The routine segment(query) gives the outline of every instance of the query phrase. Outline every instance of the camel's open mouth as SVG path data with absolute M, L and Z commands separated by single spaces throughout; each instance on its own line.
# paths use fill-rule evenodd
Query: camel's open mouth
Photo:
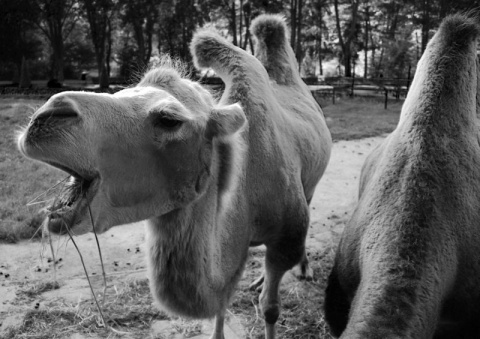
M 92 192 L 96 181 L 95 177 L 83 177 L 69 169 L 61 168 L 72 175 L 60 194 L 48 208 L 49 214 L 49 221 L 48 226 L 49 230 L 55 233 L 66 233 L 77 223 L 82 219 L 81 217 L 87 212 L 87 208 L 93 196 Z M 57 167 L 61 166 L 55 165 Z

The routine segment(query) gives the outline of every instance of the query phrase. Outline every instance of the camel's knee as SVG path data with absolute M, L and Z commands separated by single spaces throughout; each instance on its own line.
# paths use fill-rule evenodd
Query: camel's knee
M 279 317 L 280 311 L 280 309 L 278 305 L 269 305 L 263 312 L 265 320 L 268 324 L 275 324 L 277 321 Z

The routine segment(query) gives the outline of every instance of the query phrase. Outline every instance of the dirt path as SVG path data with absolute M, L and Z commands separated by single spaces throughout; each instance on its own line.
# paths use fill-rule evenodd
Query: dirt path
M 60 300 L 65 303 L 74 305 L 91 298 L 89 287 L 78 255 L 72 243 L 63 238 L 54 238 L 53 242 L 57 261 L 57 279 L 61 287 L 41 293 L 34 299 L 25 297 L 25 293 L 19 293 L 38 281 L 53 281 L 53 261 L 48 243 L 32 242 L 24 242 L 12 245 L 0 244 L 0 323 L 0 338 L 8 327 L 12 328 L 21 325 L 24 313 L 35 308 L 40 309 L 46 304 Z M 330 248 L 338 241 L 338 237 L 351 213 L 357 197 L 358 181 L 360 170 L 366 156 L 383 138 L 378 137 L 360 140 L 336 142 L 334 146 L 329 166 L 317 189 L 311 205 L 311 227 L 308 237 L 307 246 L 311 257 L 324 248 Z M 115 228 L 99 236 L 110 288 L 127 279 L 145 278 L 146 273 L 144 241 L 144 232 L 142 222 Z M 102 291 L 102 273 L 95 240 L 93 233 L 75 238 L 81 252 L 96 291 Z M 152 324 L 152 337 L 184 338 L 166 319 Z M 245 330 L 242 325 L 244 319 L 237 317 L 231 317 L 227 327 L 227 338 L 233 337 L 246 338 Z M 252 277 L 260 272 L 261 266 L 253 269 L 248 268 L 240 286 L 246 286 Z M 196 338 L 206 338 L 211 329 L 207 322 L 203 322 Z M 288 273 L 284 280 L 282 290 L 288 290 L 294 284 L 299 283 Z M 79 333 L 76 338 L 84 338 Z

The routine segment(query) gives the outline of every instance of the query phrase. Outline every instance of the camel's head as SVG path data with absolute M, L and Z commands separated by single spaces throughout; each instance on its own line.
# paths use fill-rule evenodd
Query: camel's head
M 165 214 L 173 210 L 184 207 L 198 198 L 204 192 L 210 177 L 212 162 L 212 147 L 215 138 L 225 138 L 241 129 L 247 120 L 239 104 L 216 106 L 210 93 L 197 84 L 183 78 L 172 68 L 163 67 L 148 72 L 136 87 L 123 90 L 113 95 L 82 92 L 64 92 L 53 96 L 34 114 L 29 124 L 18 138 L 19 149 L 27 157 L 41 161 L 66 171 L 71 177 L 61 198 L 49 207 L 50 213 L 49 230 L 58 233 L 65 233 L 68 226 L 78 235 L 92 230 L 89 208 L 97 231 L 103 232 L 113 226 L 142 220 Z

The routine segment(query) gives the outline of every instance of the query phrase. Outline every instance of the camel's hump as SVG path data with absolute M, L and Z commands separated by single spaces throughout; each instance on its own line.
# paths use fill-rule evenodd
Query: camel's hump
M 224 57 L 229 54 L 230 47 L 228 42 L 215 31 L 212 29 L 203 29 L 196 32 L 193 37 L 191 43 L 190 48 L 194 63 L 197 68 L 208 68 L 219 61 L 218 59 L 223 56 Z
M 454 46 L 458 47 L 469 44 L 472 39 L 476 39 L 480 34 L 479 18 L 478 14 L 467 13 L 465 14 L 455 14 L 447 17 L 443 22 L 439 28 L 439 34 L 446 46 Z
M 454 128 L 463 129 L 473 124 L 476 107 L 477 69 L 477 39 L 480 34 L 480 29 L 477 16 L 470 14 L 456 14 L 448 17 L 443 21 L 435 35 L 430 41 L 418 64 L 416 73 L 403 107 L 400 119 L 400 124 L 405 121 L 410 123 L 421 130 L 425 130 L 426 125 L 454 132 Z
M 279 15 L 266 14 L 260 16 L 253 20 L 250 29 L 251 33 L 259 40 L 264 42 L 267 47 L 271 48 L 276 46 L 280 46 L 279 47 L 288 42 L 287 37 L 287 26 L 283 17 Z

